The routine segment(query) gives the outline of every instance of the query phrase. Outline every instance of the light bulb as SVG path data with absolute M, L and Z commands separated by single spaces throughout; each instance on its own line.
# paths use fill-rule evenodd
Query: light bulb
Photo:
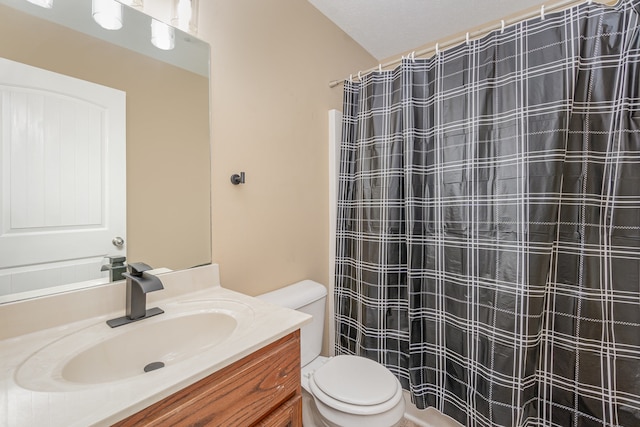
M 179 29 L 195 34 L 197 33 L 198 9 L 198 0 L 173 0 L 173 13 L 171 23 Z
M 122 28 L 122 4 L 115 0 L 92 0 L 92 14 L 95 21 L 102 27 L 108 30 L 117 30 Z
M 165 50 L 172 50 L 175 46 L 175 35 L 174 28 L 164 23 L 154 19 L 152 19 L 151 26 L 151 41 L 153 45 L 160 49 Z

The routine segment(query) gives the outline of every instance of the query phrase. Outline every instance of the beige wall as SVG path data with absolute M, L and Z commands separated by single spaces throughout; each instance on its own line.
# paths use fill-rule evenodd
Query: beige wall
M 329 89 L 329 81 L 375 65 L 377 61 L 305 0 L 213 0 L 200 2 L 199 37 L 210 43 L 212 51 L 212 181 L 213 261 L 220 264 L 221 280 L 224 287 L 253 295 L 272 290 L 308 277 L 328 285 L 328 109 L 341 108 L 342 88 Z M 229 180 L 231 174 L 246 171 L 246 185 L 233 186 Z

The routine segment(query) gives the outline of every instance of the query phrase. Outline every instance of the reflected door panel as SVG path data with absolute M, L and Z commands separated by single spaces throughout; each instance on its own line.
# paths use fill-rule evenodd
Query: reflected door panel
M 5 283 L 0 289 L 9 286 L 25 290 L 23 282 L 30 282 L 28 289 L 37 289 L 40 276 L 45 282 L 61 274 L 75 276 L 75 281 L 97 279 L 104 275 L 100 270 L 101 258 L 107 255 L 124 254 L 125 247 L 118 248 L 111 243 L 114 236 L 125 237 L 125 182 L 125 92 L 7 60 L 0 60 L 0 142 L 2 161 L 1 185 L 0 275 Z

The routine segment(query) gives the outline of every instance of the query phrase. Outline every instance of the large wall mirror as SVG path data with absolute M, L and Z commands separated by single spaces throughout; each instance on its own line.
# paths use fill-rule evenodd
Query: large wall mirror
M 73 175 L 67 163 L 59 164 L 44 155 L 29 163 L 16 154 L 23 143 L 12 136 L 10 128 L 18 115 L 9 111 L 14 90 L 0 81 L 0 161 L 10 173 L 0 173 L 0 238 L 24 235 L 27 243 L 10 244 L 8 252 L 37 254 L 51 252 L 51 260 L 37 258 L 33 263 L 0 261 L 0 303 L 104 283 L 110 272 L 106 269 L 97 280 L 72 279 L 54 270 L 74 264 L 84 264 L 83 268 L 92 270 L 108 263 L 107 256 L 125 256 L 129 262 L 144 262 L 155 268 L 183 269 L 211 262 L 210 199 L 209 44 L 175 29 L 175 47 L 170 50 L 157 49 L 151 42 L 151 18 L 136 10 L 123 7 L 123 27 L 117 31 L 101 29 L 91 17 L 91 0 L 54 0 L 52 8 L 46 9 L 22 0 L 0 0 L 0 67 L 9 65 L 51 73 L 54 78 L 69 79 L 84 85 L 103 87 L 122 96 L 124 114 L 122 132 L 125 144 L 120 172 L 96 172 L 99 161 L 76 156 L 90 175 Z M 55 238 L 69 232 L 70 224 L 56 216 L 51 229 L 42 226 L 46 222 L 18 217 L 19 212 L 34 212 L 33 208 L 16 209 L 14 199 L 26 199 L 31 184 L 43 181 L 37 191 L 58 205 L 72 204 L 54 194 L 73 192 L 69 187 L 91 181 L 105 192 L 95 204 L 106 208 L 116 205 L 111 185 L 103 179 L 108 175 L 127 175 L 122 190 L 126 195 L 125 230 L 119 235 L 107 236 L 109 244 L 105 250 L 83 252 L 84 237 L 73 240 Z M 48 140 L 68 140 L 75 134 L 75 146 L 104 134 L 102 125 L 89 125 L 100 121 L 91 117 L 91 108 L 68 108 L 78 116 L 88 114 L 82 134 L 63 119 L 46 119 L 63 125 L 43 125 L 40 149 L 51 151 Z M 103 229 L 106 216 L 94 212 L 94 217 L 80 228 Z M 47 243 L 39 243 L 31 238 L 36 234 L 47 235 Z M 59 180 L 50 178 L 52 171 L 57 176 L 63 172 L 72 177 Z M 48 129 L 53 127 L 59 130 L 56 138 L 46 136 Z M 66 109 L 57 105 L 49 108 L 57 114 Z M 100 100 L 94 117 L 102 117 Z M 90 198 L 100 191 L 85 190 Z M 46 172 L 35 168 L 40 163 Z M 19 224 L 13 229 L 6 224 Z M 19 71 L 12 74 L 30 74 Z

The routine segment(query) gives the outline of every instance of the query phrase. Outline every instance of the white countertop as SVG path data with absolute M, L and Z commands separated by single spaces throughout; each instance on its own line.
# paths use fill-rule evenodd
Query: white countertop
M 107 335 L 109 328 L 105 322 L 111 318 L 121 316 L 123 312 L 115 312 L 6 339 L 0 341 L 0 425 L 9 427 L 28 426 L 93 426 L 110 425 L 168 396 L 177 391 L 246 356 L 258 349 L 294 331 L 311 319 L 309 315 L 275 306 L 254 298 L 217 286 L 206 289 L 187 293 L 167 299 L 153 302 L 153 306 L 158 305 L 169 313 L 175 304 L 186 301 L 215 300 L 232 300 L 250 308 L 253 314 L 251 324 L 238 326 L 232 335 L 221 343 L 181 362 L 128 379 L 94 385 L 78 386 L 73 384 L 55 391 L 36 391 L 24 388 L 16 383 L 16 370 L 35 352 L 59 339 L 97 324 L 103 324 Z M 151 317 L 140 322 L 153 321 Z

